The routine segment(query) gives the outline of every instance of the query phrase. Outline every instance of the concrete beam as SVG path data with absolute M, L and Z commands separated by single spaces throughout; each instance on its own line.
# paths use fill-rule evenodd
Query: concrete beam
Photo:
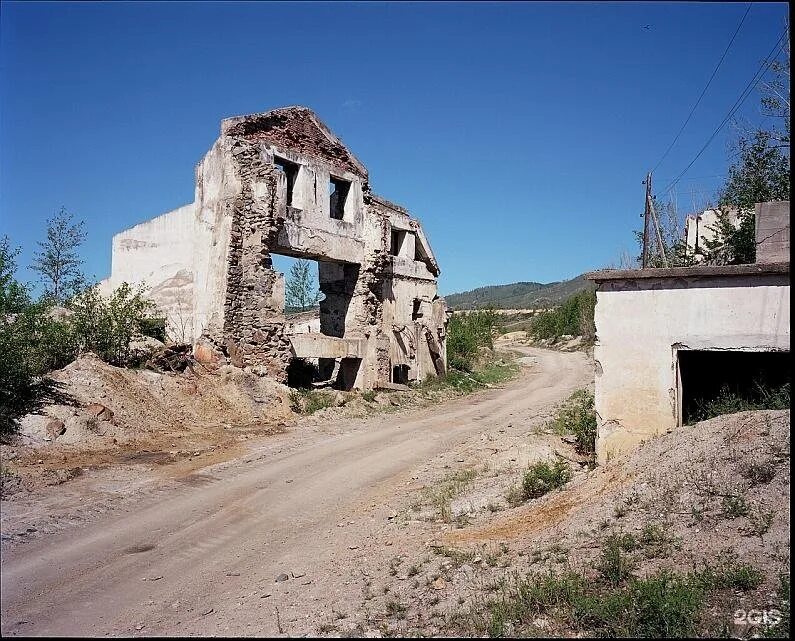
M 362 338 L 354 338 L 350 339 L 333 337 L 315 333 L 295 334 L 289 337 L 293 353 L 296 357 L 307 358 L 352 358 L 363 359 L 365 354 L 366 341 Z

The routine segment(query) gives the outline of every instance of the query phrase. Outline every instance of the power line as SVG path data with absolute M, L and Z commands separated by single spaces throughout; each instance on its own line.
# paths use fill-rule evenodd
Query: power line
M 693 159 L 685 168 L 661 193 L 667 193 L 687 172 L 706 149 L 715 137 L 739 108 L 766 71 L 774 61 L 778 49 L 787 34 L 786 30 L 779 38 L 776 43 L 758 69 L 728 113 L 721 122 Z
M 750 2 L 742 18 L 723 53 L 704 88 L 701 93 L 696 102 L 693 106 L 680 129 L 660 159 L 652 170 L 652 174 L 655 171 L 667 156 L 681 135 L 704 96 L 732 45 L 751 8 L 753 3 Z

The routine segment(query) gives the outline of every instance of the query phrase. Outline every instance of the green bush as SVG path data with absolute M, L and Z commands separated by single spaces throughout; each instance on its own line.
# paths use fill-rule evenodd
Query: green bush
M 447 333 L 447 348 L 448 366 L 452 369 L 471 372 L 479 347 L 493 348 L 492 335 L 496 316 L 492 309 L 461 314 L 453 314 L 448 324 Z
M 0 360 L 0 433 L 12 432 L 17 426 L 17 421 L 21 416 L 39 409 L 42 405 L 55 399 L 58 395 L 57 385 L 43 377 L 54 361 L 60 359 L 46 348 L 49 343 L 57 344 L 57 323 L 49 317 L 50 306 L 44 302 L 32 303 L 29 288 L 15 280 L 16 260 L 19 250 L 11 247 L 8 238 L 4 237 L 0 242 L 0 352 L 3 356 Z
M 524 475 L 522 481 L 522 496 L 526 500 L 540 497 L 552 490 L 561 487 L 571 479 L 571 472 L 569 466 L 563 461 L 559 459 L 552 463 L 544 461 L 533 464 Z
M 596 295 L 594 290 L 589 289 L 577 293 L 567 299 L 556 308 L 540 313 L 532 319 L 529 330 L 531 335 L 538 339 L 548 339 L 559 340 L 563 335 L 580 336 L 587 342 L 592 342 L 595 337 L 594 314 Z
M 108 297 L 103 297 L 96 287 L 89 288 L 72 299 L 67 306 L 74 314 L 69 318 L 79 352 L 91 351 L 110 364 L 121 366 L 127 365 L 130 358 L 130 343 L 141 334 L 141 326 L 145 319 L 150 319 L 154 310 L 154 304 L 145 298 L 142 286 L 135 290 L 128 283 L 123 283 Z
M 560 434 L 573 434 L 576 439 L 576 447 L 579 452 L 586 454 L 594 454 L 597 431 L 597 422 L 594 407 L 594 395 L 586 389 L 578 389 L 560 407 L 551 422 L 550 427 Z

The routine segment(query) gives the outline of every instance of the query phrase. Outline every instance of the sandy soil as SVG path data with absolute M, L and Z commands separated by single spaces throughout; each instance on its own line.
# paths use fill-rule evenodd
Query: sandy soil
M 226 451 L 219 463 L 210 451 L 165 466 L 155 455 L 91 471 L 62 485 L 16 494 L 2 505 L 2 633 L 8 635 L 222 635 L 381 634 L 381 611 L 392 585 L 420 586 L 410 568 L 399 569 L 402 560 L 425 554 L 431 539 L 504 508 L 504 486 L 530 461 L 559 453 L 576 462 L 572 448 L 542 428 L 557 403 L 593 379 L 588 356 L 522 347 L 525 368 L 518 379 L 504 386 L 418 410 L 401 410 L 360 419 L 326 417 L 300 423 L 283 433 L 236 442 L 240 455 Z M 446 515 L 428 497 L 459 474 L 481 480 L 464 503 L 453 497 Z M 586 469 L 574 463 L 575 478 L 586 477 Z

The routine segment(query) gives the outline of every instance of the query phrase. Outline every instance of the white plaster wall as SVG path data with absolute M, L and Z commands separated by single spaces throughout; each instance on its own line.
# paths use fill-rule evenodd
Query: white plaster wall
M 168 334 L 175 340 L 187 340 L 192 334 L 194 226 L 194 205 L 190 204 L 156 217 L 117 234 L 113 238 L 111 275 L 99 284 L 102 295 L 109 295 L 124 282 L 136 285 L 143 285 L 148 296 L 157 306 L 161 314 L 166 318 Z
M 193 247 L 194 211 L 193 204 L 188 204 L 130 228 L 115 235 L 112 242 L 112 263 L 109 283 L 116 287 L 123 282 L 134 283 L 145 283 L 152 288 L 176 274 L 179 270 L 191 269 Z
M 194 279 L 195 284 L 193 338 L 198 338 L 204 330 L 217 340 L 222 338 L 223 320 L 226 286 L 227 261 L 232 222 L 231 207 L 234 196 L 242 187 L 232 165 L 228 139 L 220 137 L 196 168 L 195 227 L 195 248 L 193 253 Z
M 783 276 L 761 277 L 736 277 L 714 281 L 713 286 L 694 286 L 677 288 L 604 291 L 604 282 L 597 292 L 595 315 L 597 341 L 594 351 L 596 370 L 596 411 L 600 421 L 596 455 L 601 463 L 651 437 L 676 427 L 678 423 L 677 376 L 674 349 L 679 346 L 695 349 L 768 350 L 790 350 L 789 274 Z

